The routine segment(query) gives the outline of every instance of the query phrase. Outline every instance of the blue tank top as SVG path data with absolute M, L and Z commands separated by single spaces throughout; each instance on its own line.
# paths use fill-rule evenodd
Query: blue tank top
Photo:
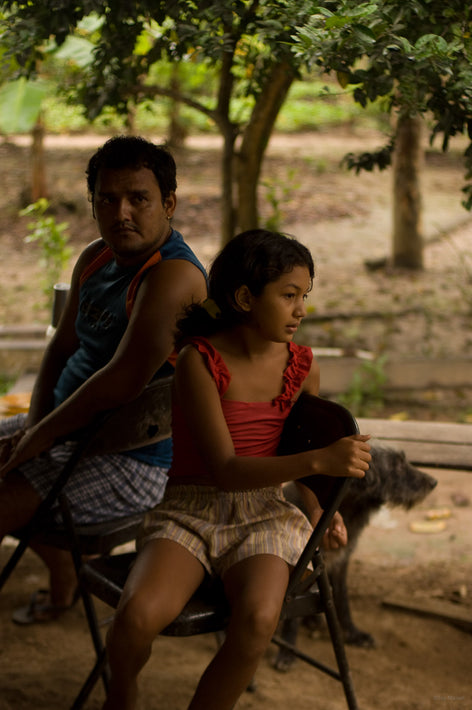
M 129 317 L 140 282 L 146 271 L 161 260 L 182 259 L 190 262 L 197 266 L 206 277 L 204 268 L 178 231 L 173 229 L 169 238 L 159 251 L 151 257 L 145 265 L 135 265 L 128 267 L 119 266 L 115 261 L 110 249 L 105 245 L 82 276 L 79 297 L 79 309 L 75 325 L 76 331 L 79 341 L 79 347 L 68 360 L 59 378 L 54 391 L 54 403 L 56 407 L 97 371 L 106 365 L 113 356 L 128 325 Z M 170 438 L 152 445 L 125 453 L 130 456 L 158 466 L 166 467 L 170 466 L 172 455 L 172 443 Z M 169 376 L 174 369 L 170 362 L 166 362 L 155 374 L 153 378 Z

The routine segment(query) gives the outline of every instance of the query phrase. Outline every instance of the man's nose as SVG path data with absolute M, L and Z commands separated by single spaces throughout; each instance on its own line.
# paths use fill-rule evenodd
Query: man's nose
M 124 198 L 117 202 L 117 218 L 121 221 L 126 221 L 130 220 L 131 212 L 131 204 L 129 200 Z

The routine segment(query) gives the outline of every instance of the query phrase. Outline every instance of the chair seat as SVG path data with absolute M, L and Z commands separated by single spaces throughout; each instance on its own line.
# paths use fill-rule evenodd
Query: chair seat
M 161 632 L 165 636 L 189 636 L 220 631 L 226 627 L 230 614 L 229 606 L 224 595 L 222 584 L 220 580 L 207 577 L 179 616 Z M 80 580 L 87 587 L 88 591 L 96 596 L 113 608 L 117 607 L 129 571 L 136 557 L 135 553 L 123 553 L 90 560 L 82 565 Z
M 142 513 L 99 523 L 75 526 L 75 530 L 79 552 L 84 555 L 103 555 L 109 553 L 113 548 L 135 539 L 143 518 Z M 32 540 L 42 544 L 69 551 L 73 546 L 68 531 L 61 525 L 56 525 L 51 522 L 32 536 Z M 21 539 L 24 531 L 20 530 L 10 534 L 14 538 Z
M 78 548 L 83 555 L 103 555 L 109 553 L 113 548 L 135 539 L 143 519 L 142 513 L 134 515 L 94 524 L 76 526 L 75 531 L 77 536 Z M 67 532 L 63 527 L 57 526 L 39 532 L 35 535 L 35 539 L 46 544 L 63 549 L 70 549 L 70 540 L 67 536 Z

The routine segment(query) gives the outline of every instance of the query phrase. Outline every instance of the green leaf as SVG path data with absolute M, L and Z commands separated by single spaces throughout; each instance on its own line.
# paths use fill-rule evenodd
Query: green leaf
M 375 34 L 368 27 L 364 25 L 359 25 L 357 24 L 353 26 L 352 30 L 358 41 L 365 45 L 365 44 L 370 45 L 374 44 L 376 40 Z
M 24 77 L 19 80 L 5 84 L 0 90 L 0 130 L 7 134 L 18 133 L 25 133 L 31 131 L 37 120 L 40 113 L 42 101 L 49 91 L 48 85 L 44 82 L 39 82 L 27 81 Z
M 71 35 L 69 35 L 63 44 L 55 53 L 55 57 L 59 59 L 74 63 L 79 67 L 84 68 L 90 65 L 93 60 L 93 53 L 94 45 L 85 38 Z
M 444 38 L 438 35 L 434 34 L 425 34 L 418 38 L 415 44 L 415 49 L 425 52 L 439 54 L 447 54 L 448 50 L 448 44 Z
M 349 83 L 349 73 L 340 71 L 339 70 L 336 74 L 338 82 L 342 88 L 346 88 L 346 87 Z

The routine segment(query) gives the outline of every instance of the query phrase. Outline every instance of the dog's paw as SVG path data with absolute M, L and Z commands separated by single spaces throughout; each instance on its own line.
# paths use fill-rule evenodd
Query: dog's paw
M 374 637 L 370 634 L 354 627 L 348 631 L 344 631 L 344 640 L 346 644 L 364 648 L 376 648 L 376 643 Z
M 280 648 L 277 655 L 273 661 L 272 665 L 277 671 L 286 673 L 291 669 L 294 664 L 296 660 L 295 655 L 286 649 Z

